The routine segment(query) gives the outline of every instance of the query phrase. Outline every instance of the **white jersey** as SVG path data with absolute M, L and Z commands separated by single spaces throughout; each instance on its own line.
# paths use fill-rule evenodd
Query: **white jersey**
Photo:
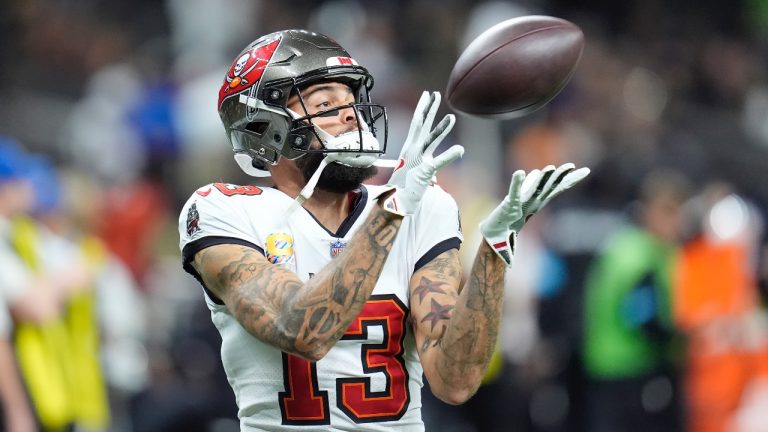
M 379 279 L 367 303 L 340 341 L 320 361 L 310 362 L 263 343 L 246 331 L 214 295 L 206 289 L 206 302 L 222 338 L 222 363 L 236 397 L 242 431 L 285 430 L 316 431 L 339 430 L 351 431 L 424 430 L 421 411 L 422 372 L 409 319 L 409 281 L 414 271 L 444 251 L 459 247 L 462 238 L 457 207 L 452 197 L 438 187 L 429 187 L 418 213 L 404 220 Z M 232 243 L 253 247 L 263 253 L 271 263 L 289 268 L 305 282 L 341 252 L 371 211 L 379 194 L 385 190 L 380 186 L 363 186 L 349 216 L 335 233 L 330 232 L 302 207 L 286 216 L 293 199 L 275 189 L 217 183 L 198 189 L 187 202 L 180 215 L 179 225 L 184 268 L 200 280 L 190 263 L 196 252 L 215 244 Z

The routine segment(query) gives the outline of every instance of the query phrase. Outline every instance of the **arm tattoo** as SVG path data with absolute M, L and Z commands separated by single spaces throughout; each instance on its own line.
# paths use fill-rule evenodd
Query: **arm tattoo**
M 306 283 L 301 282 L 292 272 L 255 259 L 258 254 L 255 250 L 243 247 L 240 257 L 221 268 L 215 279 L 218 291 L 224 293 L 227 305 L 240 323 L 259 339 L 286 352 L 312 358 L 327 350 L 338 341 L 366 302 L 376 283 L 399 230 L 401 219 L 394 218 L 377 208 L 368 219 L 368 225 L 355 234 L 345 251 Z M 204 268 L 207 257 L 205 248 L 196 257 Z
M 453 277 L 461 277 L 461 268 L 456 266 L 453 256 L 458 254 L 458 250 L 453 250 L 452 253 L 445 255 L 441 255 L 432 260 L 429 264 L 432 270 L 436 273 L 444 276 Z
M 441 331 L 440 335 L 433 341 L 430 337 L 426 337 L 420 349 L 421 353 L 424 353 L 431 348 L 437 347 L 441 344 L 445 334 L 447 327 L 448 326 L 444 324 Z
M 451 316 L 452 305 L 442 305 L 433 298 L 431 301 L 431 310 L 421 321 L 422 323 L 428 321 L 431 323 L 431 330 L 434 330 L 436 324 L 441 320 L 449 320 Z
M 438 345 L 441 354 L 437 357 L 435 366 L 440 379 L 449 386 L 461 386 L 468 382 L 478 386 L 494 350 L 498 334 L 504 293 L 504 279 L 505 265 L 484 242 L 480 247 L 467 282 L 451 314 L 447 329 L 441 336 Z
M 398 232 L 399 222 L 395 224 L 386 215 L 378 214 L 371 221 L 366 230 L 355 235 L 367 246 L 361 250 L 354 250 L 348 246 L 347 254 L 337 257 L 338 265 L 333 266 L 330 277 L 331 281 L 327 289 L 312 291 L 296 298 L 291 308 L 293 312 L 292 322 L 298 329 L 296 341 L 298 351 L 310 352 L 313 347 L 325 341 L 336 341 L 341 338 L 351 322 L 357 315 L 369 297 L 381 271 Z
M 495 306 L 499 303 L 503 294 L 503 290 L 494 289 L 503 285 L 504 267 L 500 268 L 500 265 L 494 252 L 485 247 L 479 251 L 474 263 L 467 286 L 473 289 L 469 294 L 467 301 L 467 307 L 480 312 L 493 310 Z
M 422 277 L 420 281 L 418 286 L 414 288 L 411 295 L 418 295 L 419 299 L 419 303 L 422 303 L 426 295 L 431 293 L 435 293 L 446 294 L 445 290 L 439 287 L 447 283 L 440 281 L 433 281 L 426 277 Z
M 413 303 L 423 304 L 426 298 L 429 297 L 430 310 L 419 320 L 419 324 L 428 323 L 428 333 L 420 347 L 420 352 L 424 353 L 440 344 L 444 337 L 448 323 L 457 298 L 457 292 L 451 288 L 461 280 L 461 268 L 458 258 L 458 251 L 453 249 L 445 252 L 432 260 L 424 267 L 429 277 L 422 275 L 417 285 L 411 288 L 410 296 Z M 436 336 L 435 329 L 442 323 L 439 336 Z

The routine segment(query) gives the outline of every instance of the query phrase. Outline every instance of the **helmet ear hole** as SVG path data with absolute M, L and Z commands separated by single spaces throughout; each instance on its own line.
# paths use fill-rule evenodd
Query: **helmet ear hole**
M 269 122 L 251 122 L 245 125 L 245 129 L 261 137 L 263 136 L 269 126 Z
M 262 161 L 258 159 L 254 158 L 252 158 L 251 162 L 251 166 L 256 169 L 264 171 L 268 171 L 269 169 L 266 164 Z

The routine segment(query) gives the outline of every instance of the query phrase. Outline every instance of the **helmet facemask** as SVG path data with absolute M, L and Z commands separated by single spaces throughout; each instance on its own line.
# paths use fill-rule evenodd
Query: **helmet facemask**
M 387 133 L 385 108 L 379 105 L 366 103 L 350 103 L 311 115 L 301 116 L 289 110 L 294 119 L 292 123 L 289 138 L 295 138 L 290 143 L 293 151 L 304 154 L 333 154 L 333 161 L 352 167 L 370 167 L 386 150 Z M 325 117 L 340 116 L 342 110 L 351 110 L 355 117 L 355 126 L 335 135 L 331 134 L 315 124 L 314 119 Z M 384 135 L 384 146 L 380 145 L 376 132 L 383 129 Z
M 340 83 L 348 86 L 354 95 L 353 101 L 302 116 L 290 109 L 286 109 L 293 118 L 289 140 L 293 151 L 305 155 L 324 155 L 313 173 L 305 172 L 307 183 L 296 199 L 299 205 L 311 196 L 326 167 L 333 163 L 350 168 L 376 173 L 369 170 L 386 150 L 387 130 L 386 108 L 376 104 L 372 104 L 367 96 L 367 89 L 360 81 L 352 83 L 340 79 L 328 78 L 317 82 L 310 83 L 302 88 L 329 82 Z M 292 108 L 305 113 L 310 112 L 305 96 L 297 88 L 295 94 L 296 100 L 291 104 Z M 338 125 L 332 121 L 333 133 L 323 128 L 320 119 L 328 117 L 343 118 L 343 123 L 346 127 L 339 130 Z M 324 188 L 334 190 L 336 183 L 343 188 L 344 180 L 351 180 L 362 174 L 361 178 L 369 176 L 361 171 L 357 173 L 350 173 L 351 177 L 340 177 L 332 184 L 327 184 Z M 376 135 L 376 131 L 383 131 L 384 146 L 380 145 Z M 313 166 L 313 161 L 301 169 Z M 337 96 L 329 96 L 338 101 Z M 314 91 L 325 91 L 321 88 Z M 333 170 L 338 173 L 338 169 Z
M 233 128 L 230 136 L 235 150 L 235 160 L 249 175 L 268 176 L 267 166 L 276 164 L 281 157 L 292 160 L 307 154 L 322 154 L 331 155 L 331 161 L 354 167 L 367 167 L 372 165 L 385 153 L 388 135 L 388 120 L 385 107 L 370 102 L 369 87 L 361 82 L 371 80 L 369 75 L 351 82 L 348 74 L 338 75 L 338 79 L 330 72 L 323 75 L 322 80 L 299 84 L 294 78 L 289 85 L 274 84 L 260 90 L 254 87 L 251 92 L 261 97 L 243 96 L 244 103 L 249 103 L 247 115 L 249 121 L 241 128 Z M 308 112 L 307 105 L 299 89 L 323 81 L 340 82 L 350 85 L 356 95 L 355 102 L 331 108 L 321 112 L 303 116 L 287 108 L 288 97 L 283 95 L 297 95 L 303 112 Z M 332 135 L 316 124 L 315 119 L 342 115 L 339 111 L 352 109 L 355 116 L 354 127 L 340 134 Z M 257 167 L 252 173 L 246 168 Z M 263 145 L 271 141 L 271 145 Z

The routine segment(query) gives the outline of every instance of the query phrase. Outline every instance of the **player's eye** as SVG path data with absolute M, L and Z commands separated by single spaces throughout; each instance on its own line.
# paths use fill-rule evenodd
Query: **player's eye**
M 320 106 L 320 110 L 313 115 L 319 117 L 329 117 L 338 116 L 340 111 L 348 108 L 352 106 L 352 102 L 346 103 L 341 103 L 341 100 L 340 103 L 325 103 L 324 105 Z
M 314 105 L 315 111 L 315 115 L 321 117 L 329 117 L 337 114 L 337 111 L 333 109 L 335 105 L 328 101 L 324 101 Z
M 339 109 L 335 109 L 331 108 L 333 109 L 322 109 L 316 113 L 315 112 L 315 116 L 320 117 L 330 117 L 337 116 L 339 111 L 337 110 Z M 322 107 L 325 108 L 327 107 Z

